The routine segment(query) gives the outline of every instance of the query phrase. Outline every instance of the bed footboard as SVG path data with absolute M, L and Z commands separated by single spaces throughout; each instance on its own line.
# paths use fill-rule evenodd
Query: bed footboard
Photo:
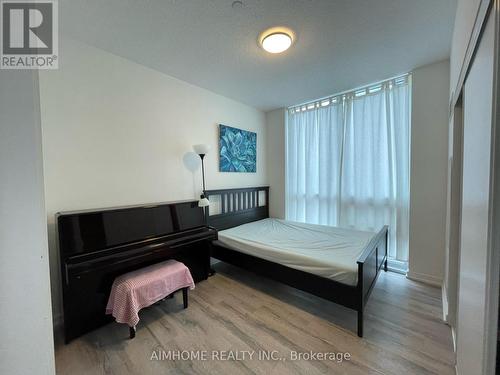
M 379 274 L 382 268 L 387 272 L 388 240 L 388 226 L 384 226 L 370 242 L 357 260 L 358 268 L 358 294 L 357 312 L 358 314 L 358 336 L 363 337 L 363 314 L 365 305 L 372 291 Z

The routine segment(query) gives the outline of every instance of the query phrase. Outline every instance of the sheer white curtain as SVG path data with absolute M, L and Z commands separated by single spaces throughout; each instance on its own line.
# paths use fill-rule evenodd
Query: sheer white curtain
M 287 145 L 287 202 L 286 207 L 287 217 L 291 220 L 320 224 L 337 225 L 340 210 L 338 206 L 341 168 L 343 129 L 343 104 L 335 104 L 330 106 L 312 111 L 307 111 L 288 118 Z
M 375 86 L 290 109 L 288 113 L 286 132 L 286 219 L 318 224 L 348 227 L 376 231 L 383 225 L 389 225 L 389 256 L 403 262 L 408 260 L 409 158 L 410 99 L 410 78 L 405 76 Z

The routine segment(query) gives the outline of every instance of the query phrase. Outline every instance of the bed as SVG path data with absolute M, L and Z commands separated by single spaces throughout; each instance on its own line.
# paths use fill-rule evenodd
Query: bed
M 211 212 L 206 208 L 208 224 L 219 231 L 218 238 L 212 245 L 212 257 L 286 284 L 357 311 L 357 335 L 363 337 L 363 314 L 364 308 L 381 270 L 387 271 L 387 255 L 388 227 L 384 226 L 379 232 L 374 232 L 307 224 L 269 218 L 269 187 L 252 187 L 250 188 L 211 190 L 206 192 L 207 197 L 218 204 L 218 212 Z

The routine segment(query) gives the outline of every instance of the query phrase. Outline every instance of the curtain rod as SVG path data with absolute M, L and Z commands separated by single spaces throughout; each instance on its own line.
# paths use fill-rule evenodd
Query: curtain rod
M 411 72 L 401 74 L 382 80 L 369 84 L 357 87 L 357 88 L 346 90 L 335 94 L 329 95 L 319 98 L 298 104 L 292 105 L 287 107 L 287 110 L 290 110 L 299 107 L 307 106 L 315 103 L 331 99 L 337 97 L 353 93 L 353 94 L 361 90 L 366 90 L 372 87 L 380 85 L 399 78 L 406 78 L 410 76 Z

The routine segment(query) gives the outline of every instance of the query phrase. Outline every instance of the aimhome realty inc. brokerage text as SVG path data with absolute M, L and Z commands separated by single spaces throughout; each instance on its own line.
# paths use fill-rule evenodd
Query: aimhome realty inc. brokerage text
M 245 361 L 249 360 L 266 361 L 328 361 L 340 363 L 351 360 L 351 354 L 347 352 L 319 352 L 307 351 L 303 352 L 297 351 L 290 351 L 285 354 L 275 350 L 271 351 L 263 350 L 253 351 L 255 350 L 214 350 L 210 351 L 206 350 L 173 350 L 169 351 L 161 350 L 156 350 L 151 353 L 150 360 L 163 361 Z

